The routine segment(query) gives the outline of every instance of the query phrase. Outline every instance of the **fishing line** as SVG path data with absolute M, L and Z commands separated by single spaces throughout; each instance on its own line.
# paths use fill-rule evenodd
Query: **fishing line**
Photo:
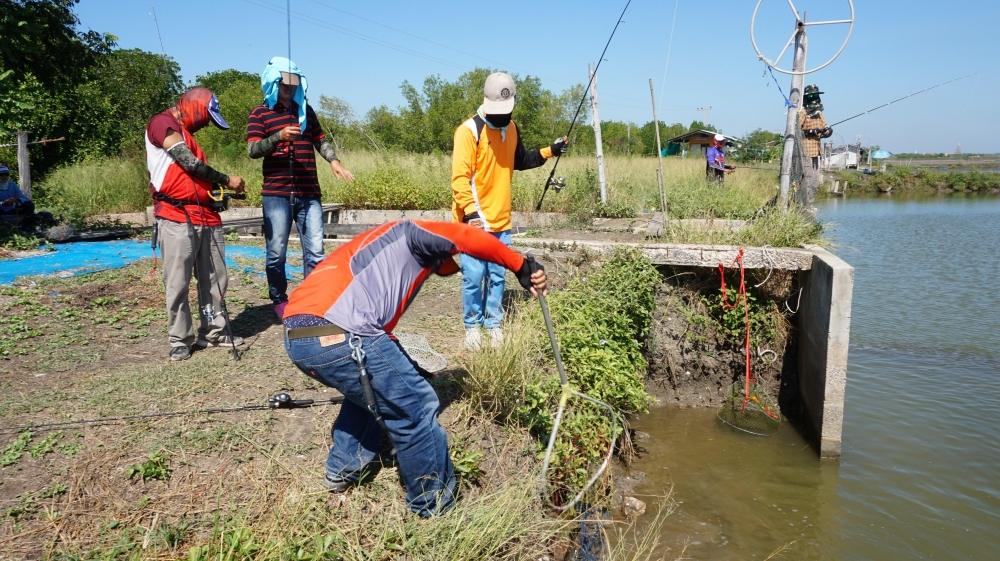
M 923 89 L 898 98 L 847 118 L 828 125 L 831 128 L 842 123 L 846 122 L 861 116 L 875 111 L 903 100 L 945 85 L 971 77 L 979 73 L 972 73 L 960 77 L 936 84 Z
M 679 0 L 675 0 L 675 2 L 672 19 L 671 29 L 668 41 L 668 46 L 663 74 L 660 88 L 661 98 L 664 98 L 665 86 L 672 54 L 672 44 L 676 23 Z
M 306 408 L 329 405 L 342 404 L 345 396 L 336 396 L 322 400 L 305 399 L 301 400 L 294 400 L 287 392 L 280 392 L 270 396 L 265 404 L 183 410 L 97 418 L 25 425 L 0 429 L 0 434 L 18 433 L 25 431 L 39 432 L 89 426 L 99 426 L 128 421 L 148 419 L 198 415 L 203 414 L 212 414 L 279 409 Z
M 632 0 L 628 0 L 625 5 L 598 59 L 594 70 L 591 74 L 587 85 L 584 91 L 565 137 L 567 138 L 570 136 L 590 90 L 599 68 L 604 59 L 604 56 Z M 546 194 L 550 186 L 557 185 L 561 188 L 562 182 L 556 182 L 554 178 L 556 170 L 563 154 L 559 154 L 557 157 L 544 186 L 543 192 L 535 208 L 536 212 L 540 210 Z

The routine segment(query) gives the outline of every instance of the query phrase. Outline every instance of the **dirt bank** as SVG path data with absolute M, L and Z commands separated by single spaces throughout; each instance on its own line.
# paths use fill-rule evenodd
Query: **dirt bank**
M 744 377 L 743 316 L 738 310 L 725 317 L 719 305 L 720 287 L 718 271 L 671 268 L 664 271 L 665 280 L 659 288 L 656 307 L 647 343 L 649 370 L 648 388 L 662 404 L 695 407 L 717 407 L 731 394 L 733 383 Z M 752 372 L 759 385 L 757 390 L 777 402 L 792 315 L 785 307 L 785 301 L 797 293 L 792 274 L 776 271 L 747 271 L 747 285 L 751 296 Z M 728 278 L 729 292 L 737 283 Z

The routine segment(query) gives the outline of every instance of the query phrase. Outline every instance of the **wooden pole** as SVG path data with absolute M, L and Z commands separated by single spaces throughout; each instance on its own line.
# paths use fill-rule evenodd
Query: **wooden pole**
M 658 186 L 661 204 L 662 217 L 664 229 L 666 228 L 667 222 L 667 200 L 665 191 L 662 164 L 662 151 L 659 125 L 656 113 L 655 104 L 655 98 L 652 79 L 648 80 L 650 92 L 657 147 L 657 159 L 658 163 L 657 176 Z
M 597 87 L 597 79 L 592 67 L 588 64 L 588 78 L 591 85 L 591 101 L 592 117 L 595 139 L 595 147 L 601 203 L 607 205 L 608 199 L 607 186 L 603 150 L 601 124 L 598 110 Z
M 31 185 L 30 162 L 28 148 L 28 133 L 25 131 L 17 131 L 17 151 L 18 173 L 18 181 L 22 192 L 31 200 Z

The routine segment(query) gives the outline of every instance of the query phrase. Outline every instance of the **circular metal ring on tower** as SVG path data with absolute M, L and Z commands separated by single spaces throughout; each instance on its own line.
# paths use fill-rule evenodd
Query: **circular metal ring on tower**
M 785 74 L 802 75 L 813 73 L 829 65 L 838 58 L 846 47 L 852 34 L 855 21 L 855 8 L 853 0 L 847 0 L 851 16 L 847 19 L 831 20 L 825 20 L 812 22 L 804 21 L 794 5 L 793 0 L 786 0 L 796 19 L 795 30 L 778 55 L 773 59 L 767 58 L 762 52 L 757 42 L 755 27 L 758 14 L 764 0 L 758 0 L 754 9 L 750 25 L 750 36 L 752 45 L 758 59 L 774 70 Z M 808 68 L 798 71 L 783 68 L 777 65 L 788 49 L 795 41 L 797 35 L 805 32 L 805 28 L 818 25 L 848 25 L 848 31 L 844 40 L 835 54 L 822 64 L 812 68 Z

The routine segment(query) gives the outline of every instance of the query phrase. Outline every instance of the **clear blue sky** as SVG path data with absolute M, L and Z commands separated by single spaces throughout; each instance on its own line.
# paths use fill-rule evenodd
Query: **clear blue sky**
M 586 79 L 587 64 L 595 62 L 625 2 L 613 1 L 547 1 L 465 2 L 292 0 L 292 57 L 310 79 L 310 98 L 333 94 L 349 102 L 357 117 L 380 103 L 395 107 L 403 102 L 398 88 L 404 79 L 418 85 L 431 73 L 450 79 L 478 65 L 538 76 L 545 87 L 557 92 Z M 836 127 L 834 141 L 854 142 L 857 136 L 892 151 L 953 152 L 959 144 L 964 152 L 1000 152 L 1000 113 L 993 103 L 1000 88 L 1000 42 L 995 22 L 1000 21 L 1000 1 L 857 0 L 857 21 L 851 41 L 836 63 L 805 78 L 822 86 L 826 120 L 833 122 L 933 84 L 975 72 L 976 76 L 933 90 Z M 601 119 L 645 122 L 651 119 L 647 79 L 654 79 L 659 117 L 667 122 L 705 119 L 729 134 L 741 135 L 756 128 L 784 130 L 783 98 L 752 50 L 748 31 L 755 0 L 678 0 L 669 62 L 666 66 L 675 0 L 634 0 L 605 58 L 598 79 Z M 155 5 L 164 51 L 179 63 L 186 81 L 204 72 L 229 68 L 259 72 L 271 55 L 287 55 L 285 0 L 83 0 L 77 8 L 82 27 L 117 35 L 120 47 L 161 51 L 151 7 Z M 766 0 L 758 31 L 763 49 L 774 57 L 792 31 L 793 21 L 786 0 Z M 825 60 L 841 43 L 847 26 L 811 27 L 809 62 Z M 792 0 L 811 19 L 839 19 L 847 15 L 847 0 Z M 775 74 L 787 94 L 790 76 Z

